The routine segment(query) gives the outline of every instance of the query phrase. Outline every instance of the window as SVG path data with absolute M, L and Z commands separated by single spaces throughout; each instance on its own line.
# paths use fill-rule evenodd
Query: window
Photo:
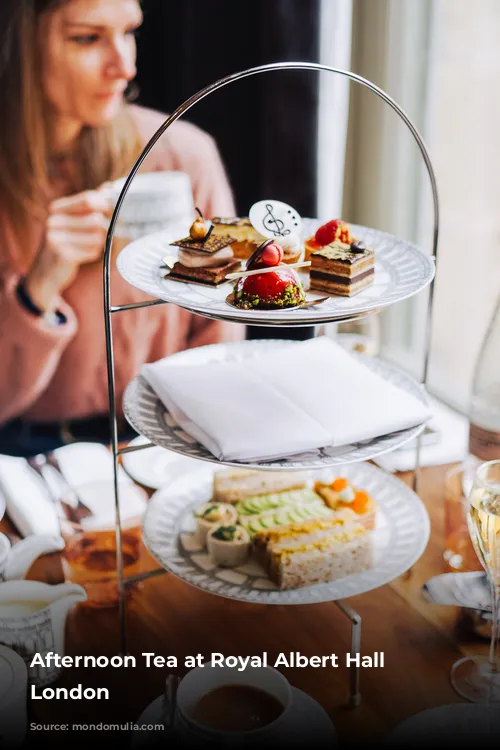
M 436 278 L 430 366 L 427 380 L 429 390 L 457 409 L 466 410 L 475 360 L 500 290 L 500 188 L 498 182 L 500 151 L 497 147 L 500 119 L 500 103 L 497 92 L 500 69 L 500 2 L 487 0 L 475 4 L 472 14 L 470 0 L 351 0 L 349 68 L 383 88 L 403 107 L 425 139 L 437 177 L 441 212 L 438 271 Z M 418 149 L 405 125 L 388 106 L 359 84 L 350 84 L 347 135 L 344 164 L 342 215 L 351 222 L 374 226 L 415 242 L 430 253 L 432 245 L 432 204 L 428 177 Z M 407 302 L 396 305 L 381 315 L 382 354 L 421 377 L 424 358 L 427 295 L 423 293 Z M 326 187 L 319 181 L 319 206 L 325 205 Z M 332 23 L 332 11 L 321 20 Z M 342 5 L 342 0 L 334 0 L 333 6 Z M 335 41 L 332 27 L 329 38 Z

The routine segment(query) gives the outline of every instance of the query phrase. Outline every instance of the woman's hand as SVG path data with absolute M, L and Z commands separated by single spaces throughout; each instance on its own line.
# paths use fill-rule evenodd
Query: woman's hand
M 56 300 L 75 278 L 81 264 L 94 262 L 102 257 L 106 237 L 113 206 L 103 186 L 99 189 L 87 191 L 59 199 L 50 204 L 46 228 L 45 240 L 26 279 L 25 286 L 28 294 L 36 306 L 45 311 L 53 310 L 56 305 Z

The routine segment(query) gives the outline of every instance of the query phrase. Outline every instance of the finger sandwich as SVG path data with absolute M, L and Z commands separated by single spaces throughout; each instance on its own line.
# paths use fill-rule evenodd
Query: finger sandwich
M 372 535 L 360 524 L 347 522 L 339 518 L 332 518 L 295 523 L 257 533 L 253 541 L 254 554 L 267 571 L 269 578 L 283 590 L 298 588 L 332 581 L 364 571 L 372 565 Z

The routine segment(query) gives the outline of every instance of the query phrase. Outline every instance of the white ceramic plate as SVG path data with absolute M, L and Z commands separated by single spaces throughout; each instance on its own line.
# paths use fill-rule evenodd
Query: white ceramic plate
M 209 478 L 188 477 L 178 480 L 168 488 L 155 494 L 148 505 L 143 524 L 143 538 L 146 545 L 161 566 L 191 585 L 217 595 L 242 601 L 267 604 L 304 604 L 332 601 L 358 595 L 381 586 L 400 576 L 414 564 L 422 554 L 428 542 L 430 527 L 428 515 L 418 496 L 403 483 L 370 464 L 362 463 L 346 467 L 340 472 L 324 471 L 313 476 L 321 481 L 331 481 L 340 474 L 347 477 L 355 486 L 367 490 L 375 499 L 378 507 L 376 528 L 374 532 L 374 566 L 367 571 L 332 582 L 286 591 L 278 591 L 262 568 L 253 562 L 239 568 L 227 569 L 214 566 L 208 554 L 196 546 L 192 532 L 195 527 L 193 510 L 212 497 L 213 480 Z
M 291 748 L 315 747 L 317 748 L 337 746 L 337 735 L 333 724 L 322 706 L 310 696 L 292 685 L 293 703 L 293 711 L 290 722 L 280 739 L 284 747 Z M 163 695 L 147 706 L 136 723 L 142 728 L 134 731 L 131 742 L 132 748 L 147 750 L 164 749 L 168 740 L 173 740 L 170 730 L 165 724 Z M 161 725 L 166 727 L 163 731 L 155 728 Z
M 125 390 L 123 406 L 126 418 L 137 432 L 159 446 L 195 459 L 220 463 L 208 450 L 180 428 L 144 378 L 137 376 Z M 326 447 L 316 450 L 271 461 L 263 461 L 246 464 L 224 461 L 224 465 L 249 466 L 260 469 L 317 469 L 370 459 L 399 447 L 417 436 L 425 428 L 423 424 L 413 428 L 390 434 L 358 444 L 341 448 Z M 197 363 L 201 366 L 210 361 L 229 361 L 246 356 L 264 349 L 275 350 L 277 346 L 288 346 L 294 343 L 288 340 L 270 339 L 211 345 L 189 350 L 173 355 L 179 364 L 190 364 Z M 362 359 L 366 366 L 383 376 L 387 380 L 426 403 L 426 395 L 421 385 L 395 367 L 375 358 L 352 354 Z
M 129 475 L 136 481 L 142 485 L 154 489 L 159 489 L 169 484 L 180 476 L 196 471 L 208 469 L 206 462 L 199 461 L 179 454 L 157 446 L 153 446 L 146 449 L 123 454 L 123 466 Z M 129 446 L 134 447 L 143 445 L 150 442 L 147 438 L 139 437 L 130 442 Z
M 400 748 L 427 748 L 431 747 L 450 748 L 498 747 L 500 740 L 500 712 L 497 708 L 480 705 L 460 703 L 427 709 L 410 717 L 396 727 L 387 738 L 385 745 Z
M 186 309 L 220 319 L 270 325 L 311 325 L 328 322 L 385 307 L 415 295 L 433 281 L 435 270 L 435 261 L 416 246 L 381 231 L 351 224 L 352 234 L 376 250 L 375 282 L 364 291 L 350 298 L 332 296 L 322 304 L 309 309 L 264 310 L 256 311 L 240 310 L 228 304 L 225 299 L 232 289 L 230 283 L 214 288 L 162 278 L 161 263 L 165 255 L 177 258 L 179 249 L 169 243 L 180 238 L 168 231 L 148 235 L 127 245 L 117 258 L 117 266 L 122 276 L 133 286 L 157 298 L 174 303 Z M 320 224 L 319 220 L 304 219 L 302 229 L 303 238 L 310 236 Z M 308 292 L 308 300 L 324 297 L 324 293 Z M 301 277 L 307 291 L 309 285 L 308 273 L 302 273 Z

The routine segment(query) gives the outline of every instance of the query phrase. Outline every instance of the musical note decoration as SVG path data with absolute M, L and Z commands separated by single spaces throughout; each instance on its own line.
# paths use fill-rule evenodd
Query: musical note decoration
M 297 211 L 291 206 L 280 201 L 267 199 L 259 201 L 252 206 L 249 212 L 249 218 L 251 223 L 256 230 L 266 238 L 274 238 L 279 241 L 279 237 L 285 237 L 291 234 L 300 235 L 301 223 L 301 218 Z

